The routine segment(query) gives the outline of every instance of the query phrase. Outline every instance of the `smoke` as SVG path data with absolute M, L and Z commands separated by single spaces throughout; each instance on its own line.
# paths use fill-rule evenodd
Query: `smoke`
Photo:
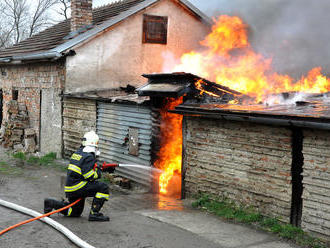
M 180 59 L 175 57 L 175 56 L 172 52 L 167 51 L 165 52 L 162 53 L 163 62 L 164 60 L 163 65 L 162 72 L 166 73 L 170 73 L 175 66 L 179 64 L 180 64 Z
M 211 16 L 217 16 L 222 14 L 235 15 L 240 16 L 249 27 L 249 36 L 251 44 L 255 51 L 273 59 L 273 68 L 280 73 L 288 74 L 292 77 L 299 78 L 307 73 L 312 68 L 321 66 L 323 68 L 322 72 L 330 75 L 330 33 L 329 29 L 330 21 L 330 0 L 324 0 L 239 0 L 210 0 L 206 1 L 194 0 L 190 0 L 193 4 L 199 8 L 205 13 Z

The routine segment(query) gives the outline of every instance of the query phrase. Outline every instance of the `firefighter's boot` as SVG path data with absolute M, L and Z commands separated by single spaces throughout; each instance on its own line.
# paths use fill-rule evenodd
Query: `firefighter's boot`
M 92 205 L 88 220 L 91 221 L 108 221 L 110 220 L 108 216 L 104 216 L 103 214 L 99 212 L 103 205 L 105 201 L 105 199 L 99 199 L 94 197 L 92 204 Z
M 64 201 L 65 200 L 59 201 L 53 198 L 46 198 L 44 201 L 44 212 L 45 214 L 50 212 L 54 209 L 56 210 L 64 207 L 70 204 Z M 67 209 L 60 212 L 61 213 L 64 215 L 67 215 L 68 210 Z

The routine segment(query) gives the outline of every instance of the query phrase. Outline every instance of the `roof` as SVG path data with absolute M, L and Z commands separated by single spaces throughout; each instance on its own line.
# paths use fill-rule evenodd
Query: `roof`
M 261 104 L 249 105 L 221 104 L 183 104 L 176 107 L 174 112 L 186 115 L 200 116 L 212 118 L 239 121 L 246 121 L 267 124 L 273 125 L 305 127 L 330 130 L 330 96 L 329 92 L 324 94 L 312 94 L 303 101 L 298 101 L 287 104 L 277 104 L 270 106 Z
M 131 91 L 127 91 L 127 90 L 123 88 L 124 89 L 109 89 L 97 90 L 81 92 L 69 93 L 64 93 L 63 96 L 66 97 L 86 99 L 102 101 L 106 102 L 121 103 L 129 103 L 141 105 L 145 104 L 151 99 L 147 96 L 139 96 L 135 93 Z
M 80 31 L 80 33 L 70 33 L 70 19 L 61 22 L 11 47 L 0 50 L 0 63 L 7 63 L 16 60 L 29 60 L 49 58 L 47 59 L 62 57 L 70 48 L 96 35 L 106 29 L 118 23 L 161 0 L 123 0 L 99 8 L 93 9 L 93 26 Z M 210 19 L 190 3 L 185 0 L 180 0 L 179 2 L 203 21 L 209 24 L 211 23 Z
M 199 94 L 201 89 L 196 91 L 196 82 L 201 81 L 205 83 L 201 86 L 203 90 L 208 89 L 218 93 L 219 96 L 223 96 L 225 94 L 236 95 L 240 95 L 242 94 L 229 88 L 212 82 L 196 75 L 190 73 L 180 72 L 175 72 L 173 73 L 165 73 L 143 74 L 142 76 L 148 79 L 148 83 L 137 89 L 138 94 L 141 96 L 175 97 L 176 98 L 185 95 L 189 93 L 193 95 Z

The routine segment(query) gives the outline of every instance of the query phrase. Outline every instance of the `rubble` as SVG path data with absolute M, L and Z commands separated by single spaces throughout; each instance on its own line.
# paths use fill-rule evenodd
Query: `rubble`
M 36 140 L 35 142 L 36 137 L 35 130 L 29 127 L 29 119 L 27 109 L 25 105 L 21 103 L 19 103 L 15 100 L 10 100 L 7 105 L 7 109 L 8 119 L 3 122 L 0 132 L 1 132 L 0 137 L 0 141 L 2 145 L 6 148 L 12 149 L 16 152 L 18 151 L 31 153 L 35 152 L 36 148 Z

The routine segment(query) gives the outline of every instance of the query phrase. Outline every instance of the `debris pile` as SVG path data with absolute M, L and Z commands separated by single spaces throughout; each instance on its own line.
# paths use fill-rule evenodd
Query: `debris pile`
M 14 151 L 30 152 L 31 153 L 35 152 L 36 148 L 36 144 L 35 139 L 36 137 L 34 129 L 29 128 L 29 121 L 27 109 L 25 105 L 17 102 L 16 100 L 10 100 L 7 105 L 7 113 L 8 119 L 4 121 L 4 122 L 1 128 L 1 134 L 0 138 L 1 143 L 5 148 L 9 148 L 14 149 Z

